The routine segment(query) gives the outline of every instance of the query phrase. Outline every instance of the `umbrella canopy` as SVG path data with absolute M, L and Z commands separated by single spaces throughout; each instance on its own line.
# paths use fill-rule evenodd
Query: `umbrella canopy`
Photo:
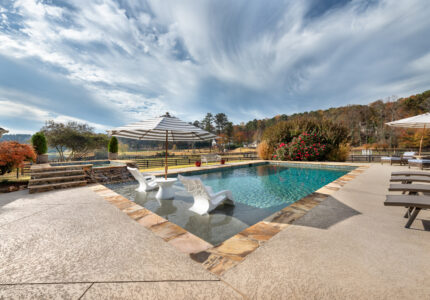
M 166 115 L 160 117 L 138 122 L 108 130 L 109 135 L 118 137 L 142 140 L 165 141 L 166 145 L 165 170 L 165 178 L 167 178 L 167 158 L 168 142 L 187 141 L 205 141 L 217 138 L 217 136 L 204 130 L 181 120 L 166 113 Z
M 0 136 L 1 138 L 3 134 L 8 133 L 8 130 L 6 130 L 0 127 Z
M 393 127 L 414 128 L 422 128 L 423 130 L 420 142 L 419 153 L 421 156 L 422 144 L 425 131 L 426 128 L 430 128 L 430 113 L 426 113 L 424 114 L 423 114 L 407 118 L 387 123 L 386 124 Z
M 426 113 L 424 114 L 423 114 L 407 118 L 387 123 L 386 124 L 393 127 L 415 128 L 430 128 L 430 113 Z

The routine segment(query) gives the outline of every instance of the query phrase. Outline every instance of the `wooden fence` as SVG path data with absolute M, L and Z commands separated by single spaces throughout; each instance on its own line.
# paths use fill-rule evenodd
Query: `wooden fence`
M 347 161 L 352 162 L 381 162 L 381 157 L 388 156 L 401 156 L 403 153 L 408 152 L 415 151 L 416 154 L 418 154 L 418 149 L 388 149 L 384 150 L 371 150 L 366 153 L 365 151 L 357 150 L 351 151 Z M 430 153 L 429 149 L 423 149 L 421 155 L 426 157 L 430 157 Z
M 21 179 L 19 178 L 30 176 L 30 173 L 31 163 L 25 163 L 23 168 L 17 168 L 10 173 L 7 173 L 1 176 L 0 177 L 0 181 L 5 180 L 10 180 Z
M 382 157 L 386 155 L 356 155 L 350 154 L 347 160 L 349 162 L 380 162 Z
M 150 156 L 152 157 L 144 156 L 120 156 L 119 159 L 124 160 L 131 160 L 136 162 L 140 169 L 144 169 L 157 168 L 165 166 L 165 158 L 158 156 Z M 167 162 L 169 166 L 192 165 L 197 161 L 201 160 L 201 155 L 191 155 L 189 156 L 168 156 Z M 226 162 L 231 161 L 235 161 L 254 160 L 258 159 L 256 153 L 237 153 L 231 154 L 232 153 L 220 155 Z

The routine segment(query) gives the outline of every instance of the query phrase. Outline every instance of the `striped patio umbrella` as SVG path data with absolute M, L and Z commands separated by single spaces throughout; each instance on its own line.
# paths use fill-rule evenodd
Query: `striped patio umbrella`
M 414 128 L 421 128 L 423 129 L 421 138 L 420 142 L 419 153 L 419 157 L 421 154 L 423 138 L 425 133 L 425 129 L 430 127 L 430 113 L 426 113 L 424 114 L 423 114 L 395 121 L 387 123 L 386 124 L 393 127 Z
M 8 130 L 6 130 L 0 127 L 0 138 L 1 138 L 3 134 L 8 133 Z
M 167 173 L 168 167 L 167 162 L 168 142 L 187 141 L 205 141 L 217 138 L 217 136 L 202 129 L 181 120 L 167 113 L 163 116 L 134 123 L 109 130 L 108 129 L 108 134 L 113 136 L 141 140 L 165 141 L 166 152 L 165 155 L 165 177 L 167 180 Z

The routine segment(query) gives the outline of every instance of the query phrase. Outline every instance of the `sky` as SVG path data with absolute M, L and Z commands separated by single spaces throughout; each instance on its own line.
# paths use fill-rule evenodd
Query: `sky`
M 394 95 L 400 97 L 418 93 L 430 89 L 430 17 L 430 0 L 391 1 L 363 0 L 346 1 L 294 0 L 211 0 L 178 1 L 174 0 L 99 0 L 61 0 L 0 0 L 0 125 L 13 133 L 31 133 L 40 129 L 46 120 L 87 122 L 100 132 L 113 127 L 161 115 L 168 112 L 186 121 L 201 120 L 207 112 L 223 112 L 235 123 L 260 118 L 352 104 L 364 104 Z

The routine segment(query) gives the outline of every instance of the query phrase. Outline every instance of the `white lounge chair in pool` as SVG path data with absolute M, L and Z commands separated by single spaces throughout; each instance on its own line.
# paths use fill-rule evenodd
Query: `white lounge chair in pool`
M 221 191 L 217 193 L 213 193 L 211 187 L 205 186 L 199 177 L 186 177 L 178 175 L 179 180 L 181 181 L 188 193 L 190 193 L 194 198 L 194 203 L 190 210 L 200 215 L 206 214 L 213 210 L 218 206 L 222 204 L 227 204 L 234 205 L 233 198 L 231 191 L 227 190 Z
M 139 187 L 135 191 L 142 192 L 146 192 L 157 189 L 158 186 L 155 181 L 155 176 L 151 175 L 145 175 L 140 172 L 137 168 L 133 168 L 127 167 L 128 170 L 139 183 Z

